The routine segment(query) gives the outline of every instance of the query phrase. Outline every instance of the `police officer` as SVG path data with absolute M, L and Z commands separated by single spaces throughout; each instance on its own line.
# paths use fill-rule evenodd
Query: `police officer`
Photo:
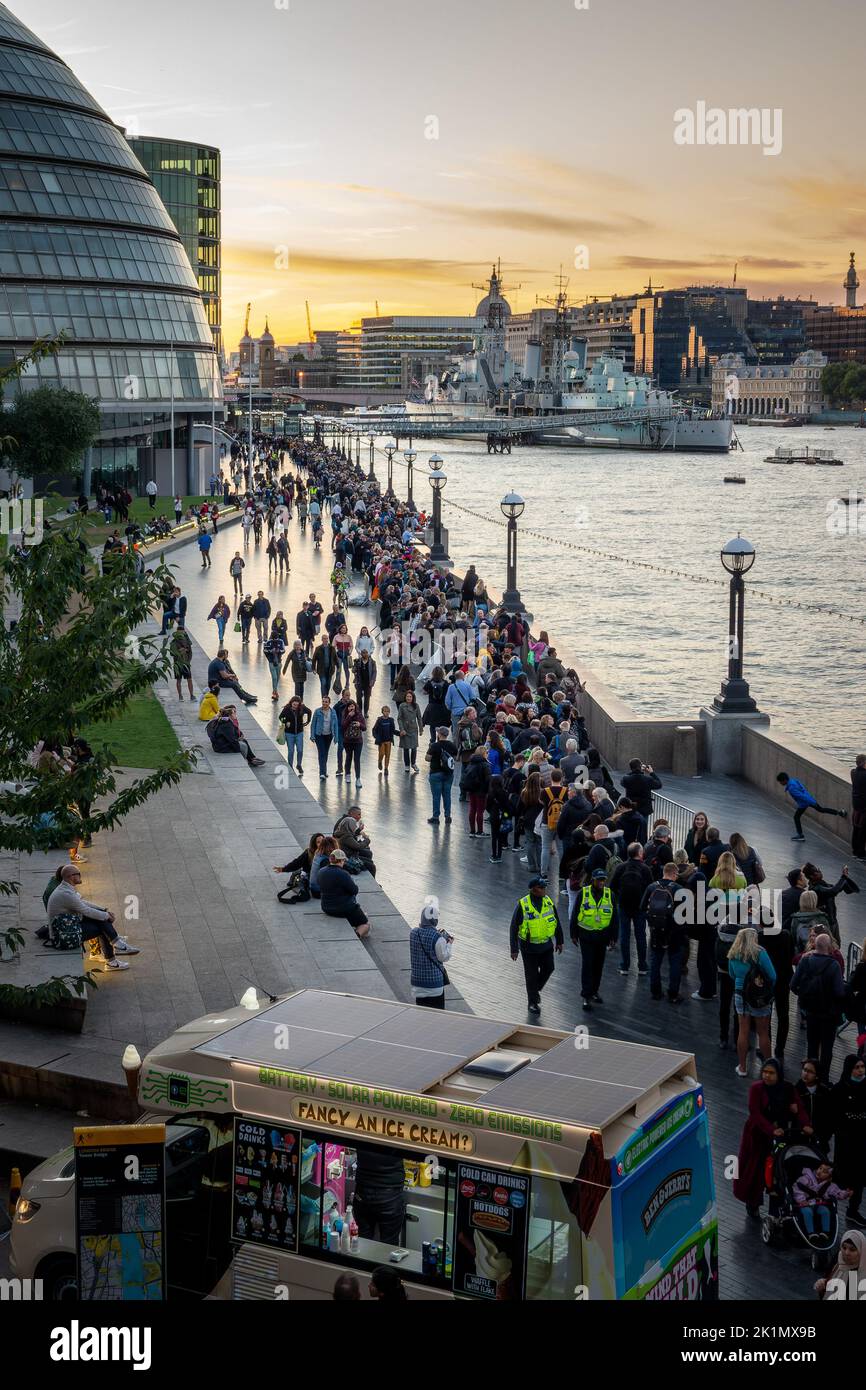
M 603 1003 L 599 990 L 605 962 L 607 944 L 614 921 L 614 906 L 611 891 L 606 882 L 606 870 L 599 867 L 593 871 L 590 884 L 583 887 L 575 902 L 570 921 L 570 937 L 581 949 L 581 992 L 584 1011 L 591 1011 L 593 1003 Z
M 554 954 L 562 951 L 564 937 L 555 902 L 545 891 L 545 880 L 539 876 L 530 880 L 528 894 L 519 900 L 511 920 L 510 929 L 511 959 L 516 962 L 519 954 L 522 958 L 526 984 L 529 1013 L 536 1015 L 540 1014 L 540 992 L 554 971 Z

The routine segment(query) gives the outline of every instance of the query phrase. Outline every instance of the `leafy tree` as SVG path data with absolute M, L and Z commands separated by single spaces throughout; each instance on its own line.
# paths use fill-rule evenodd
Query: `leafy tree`
M 19 613 L 18 622 L 0 625 L 0 850 L 31 852 L 117 825 L 129 812 L 165 786 L 176 784 L 195 759 L 194 754 L 180 751 L 155 770 L 118 792 L 116 757 L 109 745 L 93 747 L 94 757 L 69 775 L 35 776 L 28 756 L 40 740 L 65 744 L 85 725 L 117 719 L 134 695 L 151 687 L 171 664 L 165 642 L 159 637 L 137 637 L 134 632 L 156 606 L 169 573 L 163 565 L 152 574 L 138 575 L 134 555 L 119 555 L 100 574 L 80 537 L 78 520 L 63 529 L 48 529 L 43 539 L 29 550 L 11 549 L 0 561 L 0 592 L 5 613 Z M 65 977 L 16 993 L 12 985 L 3 991 L 2 1000 L 26 1005 L 51 1003 L 83 987 L 82 977 Z M 16 894 L 19 884 L 0 880 L 0 894 Z M 21 945 L 5 933 L 6 947 L 14 951 Z M 95 803 L 85 820 L 78 807 Z
M 828 364 L 823 368 L 821 378 L 822 391 L 824 395 L 831 404 L 836 404 L 840 398 L 839 393 L 847 364 L 842 362 Z
M 99 408 L 88 396 L 61 387 L 44 386 L 19 394 L 4 419 L 14 444 L 9 456 L 10 467 L 19 477 L 32 478 L 37 475 L 51 475 L 56 477 L 77 472 L 82 455 L 98 435 L 100 424 Z
M 823 369 L 821 380 L 823 393 L 833 405 L 849 405 L 866 400 L 866 364 L 854 361 L 846 361 L 830 364 Z

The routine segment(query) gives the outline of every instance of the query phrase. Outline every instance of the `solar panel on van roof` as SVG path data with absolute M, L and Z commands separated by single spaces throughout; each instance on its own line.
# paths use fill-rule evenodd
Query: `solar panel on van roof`
M 601 1129 L 643 1096 L 644 1088 L 639 1086 L 617 1085 L 607 1082 L 567 1077 L 562 1074 L 544 1071 L 531 1064 L 485 1093 L 484 1105 L 489 1110 L 504 1109 L 576 1124 L 584 1127 Z
M 335 1050 L 351 1039 L 350 1035 L 284 1024 L 265 1019 L 260 1016 L 243 1023 L 196 1049 L 200 1053 L 223 1058 L 232 1058 L 253 1064 L 288 1069 L 311 1067 L 317 1059 Z
M 660 1083 L 683 1068 L 692 1059 L 690 1054 L 592 1036 L 588 1038 L 565 1038 L 532 1064 L 532 1070 L 542 1070 L 572 1077 L 583 1077 L 597 1081 L 619 1082 L 647 1089 Z M 587 1042 L 588 1046 L 577 1046 L 581 1042 Z
M 451 1053 L 460 1053 L 466 1058 L 470 1058 L 510 1036 L 515 1025 L 477 1018 L 473 1015 L 453 1014 L 408 1006 L 403 1012 L 368 1030 L 363 1036 L 367 1038 Z
M 362 1082 L 370 1085 L 416 1092 L 422 1092 L 461 1066 L 465 1059 L 462 1055 L 404 1046 L 361 1037 L 318 1059 L 317 1067 L 320 1072 L 333 1079 Z

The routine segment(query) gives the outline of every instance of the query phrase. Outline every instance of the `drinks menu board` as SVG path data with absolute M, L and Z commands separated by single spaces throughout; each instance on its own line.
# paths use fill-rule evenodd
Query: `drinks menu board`
M 297 1250 L 297 1219 L 300 1131 L 267 1122 L 237 1117 L 235 1121 L 232 1220 L 232 1238 L 236 1241 L 247 1241 L 290 1251 Z
M 165 1237 L 165 1124 L 74 1128 L 76 1243 L 79 1297 L 81 1301 L 152 1301 L 166 1298 Z
M 524 1290 L 530 1181 L 528 1177 L 460 1163 L 457 1169 L 457 1199 L 455 1240 L 453 1266 L 453 1288 L 455 1293 L 499 1301 L 522 1300 Z

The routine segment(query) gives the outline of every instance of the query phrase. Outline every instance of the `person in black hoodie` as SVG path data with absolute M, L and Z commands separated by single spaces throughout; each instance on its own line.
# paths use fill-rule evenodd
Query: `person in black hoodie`
M 850 1055 L 844 1058 L 842 1076 L 832 1089 L 832 1097 L 835 1133 L 834 1168 L 838 1185 L 851 1188 L 847 1217 L 847 1221 L 866 1226 L 866 1220 L 861 1215 L 859 1208 L 866 1182 L 866 1061 L 861 1057 Z
M 423 714 L 422 725 L 430 730 L 431 744 L 435 739 L 435 732 L 436 728 L 450 723 L 450 714 L 445 703 L 445 698 L 448 688 L 448 683 L 445 677 L 443 667 L 434 667 L 430 678 L 423 687 L 428 702 Z
M 833 1096 L 833 1089 L 830 1084 L 821 1080 L 819 1076 L 819 1062 L 812 1058 L 804 1058 L 800 1077 L 795 1086 L 803 1108 L 806 1112 L 818 1146 L 827 1154 L 834 1130 L 835 1120 Z
M 619 927 L 620 959 L 619 974 L 625 975 L 629 974 L 631 933 L 634 932 L 638 963 L 638 974 L 644 976 L 648 973 L 647 960 L 646 919 L 640 908 L 648 886 L 653 882 L 652 872 L 643 862 L 643 846 L 638 842 L 629 843 L 626 861 L 617 866 L 610 880 L 610 888 L 616 904 Z
M 491 843 L 490 863 L 501 863 L 503 849 L 507 848 L 512 820 L 512 809 L 510 800 L 501 775 L 495 775 L 491 777 L 486 800 L 486 808 L 490 821 Z
M 834 938 L 836 945 L 840 945 L 841 941 L 836 903 L 836 899 L 840 892 L 850 893 L 860 891 L 849 877 L 847 864 L 845 865 L 838 880 L 832 885 L 825 881 L 821 869 L 812 863 L 808 862 L 803 865 L 803 870 L 808 886 L 818 896 L 818 908 L 825 913 L 830 924 L 831 934 Z
M 852 786 L 852 833 L 851 844 L 853 857 L 859 860 L 866 860 L 866 754 L 860 753 L 855 760 L 855 765 L 850 774 Z

